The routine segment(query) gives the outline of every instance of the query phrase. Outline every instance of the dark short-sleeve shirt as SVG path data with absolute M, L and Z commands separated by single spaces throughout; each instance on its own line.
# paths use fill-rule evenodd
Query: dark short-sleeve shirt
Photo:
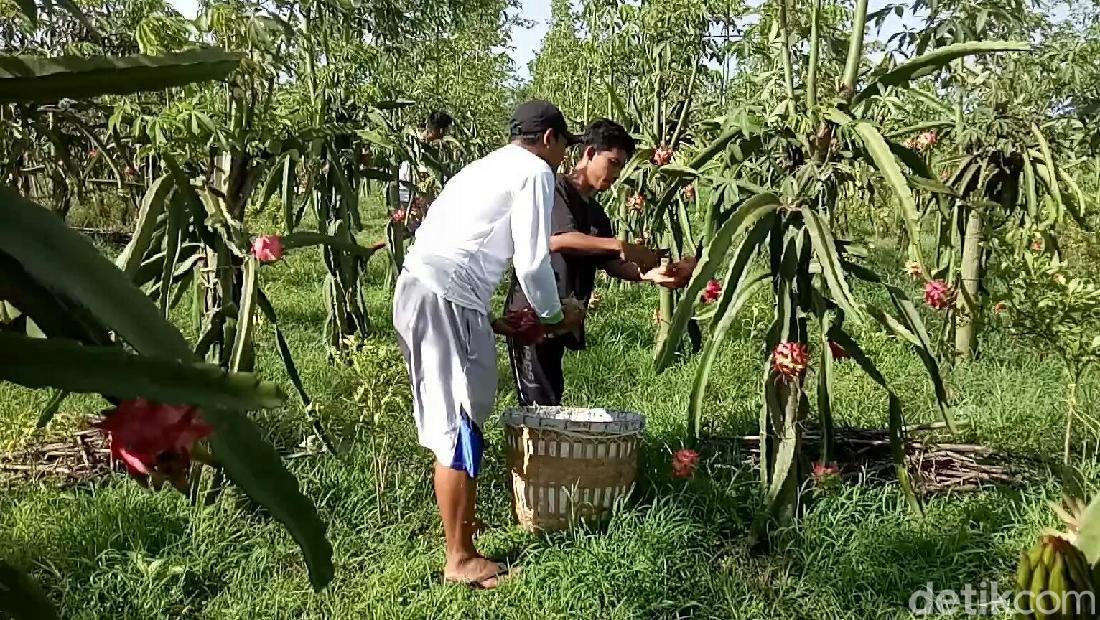
M 555 189 L 555 200 L 551 215 L 551 235 L 572 232 L 579 232 L 597 237 L 610 238 L 615 236 L 611 222 L 605 211 L 596 201 L 585 198 L 564 175 L 557 175 Z M 586 305 L 594 289 L 596 273 L 607 261 L 615 259 L 616 255 L 588 255 L 551 253 L 551 262 L 557 281 L 559 298 L 563 299 L 572 296 Z M 509 309 L 521 308 L 529 304 L 513 275 L 506 304 Z M 577 351 L 586 347 L 583 325 L 578 335 L 568 334 L 558 337 L 566 347 Z

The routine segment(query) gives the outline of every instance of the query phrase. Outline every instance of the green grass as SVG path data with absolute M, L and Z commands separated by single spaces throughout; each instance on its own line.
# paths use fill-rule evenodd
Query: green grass
M 534 537 L 520 530 L 510 518 L 500 424 L 487 428 L 490 447 L 480 493 L 482 516 L 491 526 L 478 543 L 488 554 L 517 560 L 526 568 L 523 577 L 491 593 L 441 584 L 442 536 L 430 491 L 430 454 L 416 446 L 411 417 L 402 405 L 404 385 L 397 381 L 397 398 L 380 411 L 363 411 L 360 402 L 389 394 L 395 372 L 402 376 L 389 322 L 389 299 L 379 262 L 372 265 L 369 304 L 378 335 L 371 340 L 376 357 L 359 369 L 328 363 L 322 339 L 322 269 L 317 251 L 304 251 L 261 274 L 325 424 L 346 451 L 339 457 L 323 455 L 292 459 L 290 465 L 329 523 L 338 577 L 321 595 L 310 592 L 299 551 L 283 530 L 232 490 L 211 507 L 194 507 L 174 492 L 148 493 L 123 476 L 63 491 L 34 485 L 9 488 L 0 498 L 0 556 L 30 571 L 68 618 L 601 618 L 904 618 L 910 593 L 932 581 L 935 590 L 995 579 L 1008 586 L 1018 551 L 1044 527 L 1055 524 L 1046 504 L 1060 493 L 1054 479 L 1027 486 L 929 498 L 924 518 L 909 512 L 894 483 L 869 480 L 819 498 L 771 553 L 751 553 L 746 538 L 760 498 L 755 476 L 730 450 L 707 448 L 698 476 L 686 482 L 669 478 L 669 451 L 682 445 L 687 396 L 696 363 L 690 360 L 657 377 L 651 365 L 654 291 L 640 287 L 608 291 L 590 323 L 591 350 L 567 357 L 568 404 L 627 408 L 644 413 L 649 419 L 636 494 L 605 528 Z M 1063 395 L 1059 367 L 1008 337 L 994 332 L 986 338 L 983 359 L 947 377 L 965 428 L 960 438 L 1027 455 L 1052 455 L 1060 451 Z M 755 432 L 762 353 L 757 349 L 765 307 L 748 308 L 716 365 L 707 403 L 706 430 L 710 435 L 729 436 Z M 851 326 L 906 403 L 907 423 L 936 421 L 938 416 L 924 369 L 905 347 L 868 326 Z M 887 418 L 884 394 L 849 363 L 839 365 L 836 379 L 837 417 L 842 424 L 883 427 Z M 0 439 L 10 445 L 27 441 L 45 395 L 0 384 Z M 271 439 L 285 453 L 297 452 L 310 433 L 299 403 L 292 401 L 285 409 L 256 414 Z M 62 432 L 105 405 L 96 397 L 70 399 L 49 432 Z M 287 384 L 268 326 L 263 327 L 258 364 L 266 377 Z M 501 354 L 500 410 L 515 400 L 505 357 Z M 1089 479 L 1100 480 L 1100 469 L 1089 466 Z

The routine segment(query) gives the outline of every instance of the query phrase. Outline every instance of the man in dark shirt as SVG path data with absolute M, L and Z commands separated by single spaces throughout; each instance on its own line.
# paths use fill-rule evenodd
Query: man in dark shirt
M 668 275 L 659 266 L 660 254 L 643 246 L 622 241 L 616 238 L 607 214 L 594 198 L 596 193 L 608 189 L 618 178 L 624 166 L 633 157 L 636 147 L 634 139 L 621 125 L 606 119 L 597 119 L 586 128 L 582 156 L 572 173 L 558 175 L 551 221 L 551 263 L 557 277 L 559 297 L 564 300 L 572 297 L 586 306 L 594 289 L 596 273 L 600 268 L 613 277 L 628 281 L 647 281 L 671 288 L 686 286 L 687 279 L 681 275 Z M 558 335 L 531 346 L 508 337 L 508 347 L 519 399 L 522 405 L 560 405 L 564 390 L 563 357 L 566 350 L 583 350 L 585 346 L 584 324 L 576 332 Z M 524 308 L 528 303 L 513 280 L 506 303 L 508 310 Z

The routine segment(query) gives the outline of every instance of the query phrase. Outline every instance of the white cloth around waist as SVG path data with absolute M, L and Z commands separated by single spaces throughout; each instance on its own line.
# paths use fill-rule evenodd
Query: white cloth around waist
M 493 410 L 498 380 L 494 337 L 488 316 L 480 311 L 463 307 L 442 297 L 413 274 L 404 271 L 398 279 L 393 302 L 393 321 L 409 375 L 419 443 L 433 452 L 440 463 L 450 464 L 454 456 L 461 418 L 464 413 L 481 428 Z

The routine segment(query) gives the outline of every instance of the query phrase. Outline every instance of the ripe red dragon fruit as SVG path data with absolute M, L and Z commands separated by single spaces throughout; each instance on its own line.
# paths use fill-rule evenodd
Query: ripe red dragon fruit
M 683 188 L 682 193 L 684 199 L 690 202 L 695 200 L 696 196 L 696 191 L 693 184 L 689 184 Z
M 512 338 L 523 344 L 535 344 L 542 341 L 545 337 L 545 331 L 538 316 L 532 307 L 528 306 L 520 309 L 511 310 L 505 313 L 504 319 L 513 333 Z
M 645 197 L 641 193 L 637 193 L 627 199 L 627 206 L 630 211 L 636 213 L 640 213 L 644 210 L 646 203 Z
M 773 352 L 771 361 L 773 371 L 786 378 L 796 378 L 802 375 L 808 366 L 809 356 L 808 350 L 805 344 L 797 342 L 781 342 Z
M 406 211 L 403 209 L 397 209 L 392 213 L 391 217 L 392 221 L 399 224 L 404 222 L 406 218 Z
M 284 248 L 281 237 L 277 235 L 264 235 L 256 238 L 252 245 L 252 251 L 254 256 L 260 261 L 266 263 L 275 262 L 282 258 L 284 252 Z
M 671 162 L 674 153 L 673 149 L 662 145 L 656 149 L 651 160 L 652 163 L 657 166 L 663 166 Z
M 89 150 L 88 155 L 88 159 L 93 159 L 97 157 L 98 155 L 98 149 L 94 147 Z
M 191 455 L 195 442 L 211 434 L 214 430 L 203 422 L 194 407 L 182 405 L 167 405 L 143 399 L 134 399 L 121 402 L 116 408 L 104 412 L 105 418 L 93 424 L 108 435 L 112 457 L 122 462 L 132 476 L 143 479 L 152 475 L 167 477 L 178 488 L 183 487 L 191 462 Z
M 699 455 L 696 451 L 686 448 L 682 448 L 674 453 L 672 457 L 671 469 L 673 477 L 682 478 L 687 478 L 692 476 L 697 466 L 699 459 Z
M 700 297 L 700 301 L 705 304 L 711 304 L 718 300 L 721 295 L 722 289 L 721 283 L 716 279 L 710 279 Z
M 841 360 L 849 358 L 850 354 L 841 346 L 834 341 L 830 340 L 828 344 L 832 358 L 835 360 Z
M 924 290 L 924 299 L 926 304 L 936 310 L 943 310 L 949 308 L 955 300 L 956 294 L 955 290 L 948 284 L 942 280 L 934 280 L 926 283 Z

